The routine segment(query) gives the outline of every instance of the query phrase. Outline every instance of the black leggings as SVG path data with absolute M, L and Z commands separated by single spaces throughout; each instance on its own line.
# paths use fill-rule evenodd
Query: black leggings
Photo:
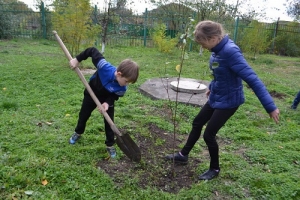
M 92 111 L 97 107 L 95 103 L 87 91 L 88 90 L 84 90 L 84 97 L 82 103 L 81 109 L 79 115 L 79 117 L 76 128 L 75 127 L 75 132 L 79 134 L 83 134 L 85 130 L 87 120 L 88 120 L 91 115 Z M 106 140 L 105 143 L 107 146 L 111 146 L 115 143 L 114 138 L 114 133 L 110 126 L 108 122 L 104 119 L 105 127 Z M 110 106 L 108 110 L 107 109 L 107 113 L 113 122 L 114 119 L 114 106 Z M 97 97 L 102 104 L 104 101 L 105 100 L 97 96 Z
M 207 123 L 204 133 L 203 138 L 207 145 L 211 159 L 210 164 L 210 169 L 220 169 L 219 164 L 219 149 L 218 145 L 216 141 L 216 135 L 219 130 L 226 122 L 236 111 L 238 107 L 230 109 L 215 109 L 211 107 L 207 102 L 202 108 L 198 114 L 194 119 L 192 125 L 192 129 L 190 133 L 187 141 L 181 152 L 184 155 L 188 155 L 199 138 L 200 137 L 203 126 Z

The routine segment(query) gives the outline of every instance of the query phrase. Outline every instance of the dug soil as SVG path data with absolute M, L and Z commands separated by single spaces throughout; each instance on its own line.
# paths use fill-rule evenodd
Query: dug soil
M 167 133 L 154 124 L 149 124 L 147 127 L 151 135 L 143 136 L 142 134 L 136 133 L 134 140 L 140 148 L 142 156 L 142 159 L 140 163 L 132 162 L 128 157 L 123 156 L 115 161 L 103 159 L 97 163 L 97 167 L 102 170 L 112 178 L 116 185 L 122 186 L 126 180 L 129 180 L 136 184 L 141 188 L 155 188 L 162 191 L 176 194 L 182 189 L 188 189 L 195 183 L 199 182 L 198 177 L 202 172 L 196 171 L 200 164 L 208 164 L 210 160 L 206 145 L 203 141 L 201 147 L 203 151 L 196 156 L 190 157 L 187 165 L 182 165 L 176 164 L 171 161 L 167 161 L 163 158 L 168 154 L 178 152 L 184 144 L 188 136 L 189 135 L 178 135 L 171 133 Z M 220 149 L 232 142 L 229 139 L 221 138 L 217 136 L 217 140 Z M 284 98 L 284 94 L 281 94 L 275 91 L 271 91 L 270 94 L 275 98 Z M 236 153 L 243 155 L 244 149 L 240 149 Z M 126 133 L 126 130 L 121 130 L 122 133 Z M 202 135 L 200 140 L 203 140 Z
M 174 137 L 174 133 L 167 133 L 159 128 L 154 124 L 150 124 L 148 128 L 151 134 L 151 135 L 144 136 L 137 134 L 134 139 L 137 144 L 140 148 L 142 156 L 141 162 L 139 163 L 132 162 L 128 157 L 124 156 L 116 160 L 109 160 L 103 159 L 97 163 L 97 167 L 105 172 L 112 178 L 116 185 L 122 186 L 125 180 L 130 180 L 135 183 L 141 188 L 145 188 L 149 187 L 158 189 L 159 190 L 171 193 L 177 193 L 182 189 L 191 187 L 194 183 L 198 182 L 198 178 L 199 174 L 195 171 L 201 162 L 200 158 L 189 158 L 189 163 L 186 165 L 175 164 L 171 161 L 167 161 L 163 158 L 168 154 L 173 153 L 174 148 L 177 152 L 180 148 L 179 145 L 185 142 L 187 135 L 184 136 L 180 135 Z M 205 162 L 209 162 L 209 156 L 207 150 L 202 153 L 201 157 Z M 125 133 L 125 129 L 120 132 Z

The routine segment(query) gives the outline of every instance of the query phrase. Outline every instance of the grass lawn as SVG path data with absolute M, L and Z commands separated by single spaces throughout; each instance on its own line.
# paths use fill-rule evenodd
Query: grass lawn
M 1 72 L 0 85 L 0 199 L 147 199 L 300 199 L 300 127 L 300 107 L 294 111 L 289 108 L 295 96 L 299 90 L 300 58 L 281 57 L 273 55 L 261 55 L 255 60 L 245 57 L 268 88 L 281 112 L 280 123 L 276 124 L 271 120 L 252 91 L 245 85 L 246 102 L 219 132 L 218 137 L 228 142 L 220 147 L 220 162 L 222 171 L 219 177 L 210 181 L 198 181 L 175 193 L 168 193 L 152 185 L 140 187 L 137 180 L 126 178 L 119 180 L 122 184 L 116 184 L 109 174 L 95 166 L 106 155 L 103 119 L 98 112 L 94 112 L 88 122 L 84 137 L 77 145 L 69 145 L 68 140 L 75 128 L 83 94 L 84 87 L 77 76 L 68 66 L 68 62 L 56 41 L 15 39 L 10 41 L 0 41 L 0 68 Z M 139 133 L 149 134 L 145 127 L 149 124 L 154 124 L 163 131 L 172 133 L 173 129 L 170 116 L 159 111 L 174 105 L 168 101 L 159 100 L 155 101 L 139 93 L 138 87 L 148 79 L 167 76 L 172 77 L 178 76 L 175 66 L 179 64 L 180 51 L 169 54 L 162 54 L 155 49 L 119 47 L 112 48 L 108 46 L 104 57 L 115 66 L 124 58 L 130 58 L 138 62 L 141 67 L 140 77 L 136 84 L 130 85 L 125 97 L 116 102 L 115 123 L 121 129 L 129 130 L 133 138 Z M 209 52 L 201 57 L 195 52 L 191 52 L 183 66 L 182 77 L 209 80 L 207 71 Z M 187 136 L 191 128 L 191 123 L 200 108 L 179 104 L 177 109 L 178 135 Z M 190 156 L 201 160 L 201 164 L 197 165 L 195 171 L 199 174 L 208 169 L 209 161 L 201 152 L 206 147 L 202 137 L 193 149 Z M 83 62 L 83 68 L 94 68 L 90 59 Z M 164 141 L 158 141 L 157 145 L 164 145 Z M 161 152 L 153 152 L 160 156 Z M 131 169 L 130 173 L 138 173 Z

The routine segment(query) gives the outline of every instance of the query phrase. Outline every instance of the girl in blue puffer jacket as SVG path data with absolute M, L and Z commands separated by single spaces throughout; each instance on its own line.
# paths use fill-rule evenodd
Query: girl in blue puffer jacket
M 279 111 L 265 86 L 247 62 L 244 57 L 240 49 L 226 34 L 221 24 L 211 21 L 201 21 L 196 25 L 195 32 L 195 41 L 212 52 L 209 62 L 210 69 L 212 72 L 213 78 L 206 93 L 208 100 L 194 119 L 192 125 L 192 129 L 185 145 L 180 152 L 166 156 L 165 159 L 185 164 L 188 162 L 188 155 L 199 138 L 203 127 L 206 123 L 206 126 L 203 137 L 207 145 L 210 156 L 210 166 L 208 170 L 199 176 L 199 180 L 209 180 L 217 176 L 220 172 L 219 159 L 219 148 L 215 138 L 219 130 L 236 111 L 241 104 L 245 101 L 243 89 L 242 80 L 246 82 L 254 92 L 267 112 L 273 120 L 277 123 L 279 122 Z

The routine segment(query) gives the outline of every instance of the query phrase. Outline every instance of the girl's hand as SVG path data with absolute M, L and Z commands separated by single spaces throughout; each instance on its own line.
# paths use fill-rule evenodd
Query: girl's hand
M 276 123 L 276 125 L 279 121 L 279 112 L 280 114 L 279 109 L 277 109 L 275 110 L 270 113 L 269 114 L 270 118 L 272 118 Z
M 206 93 L 206 97 L 208 98 L 210 94 L 210 90 L 207 90 Z

